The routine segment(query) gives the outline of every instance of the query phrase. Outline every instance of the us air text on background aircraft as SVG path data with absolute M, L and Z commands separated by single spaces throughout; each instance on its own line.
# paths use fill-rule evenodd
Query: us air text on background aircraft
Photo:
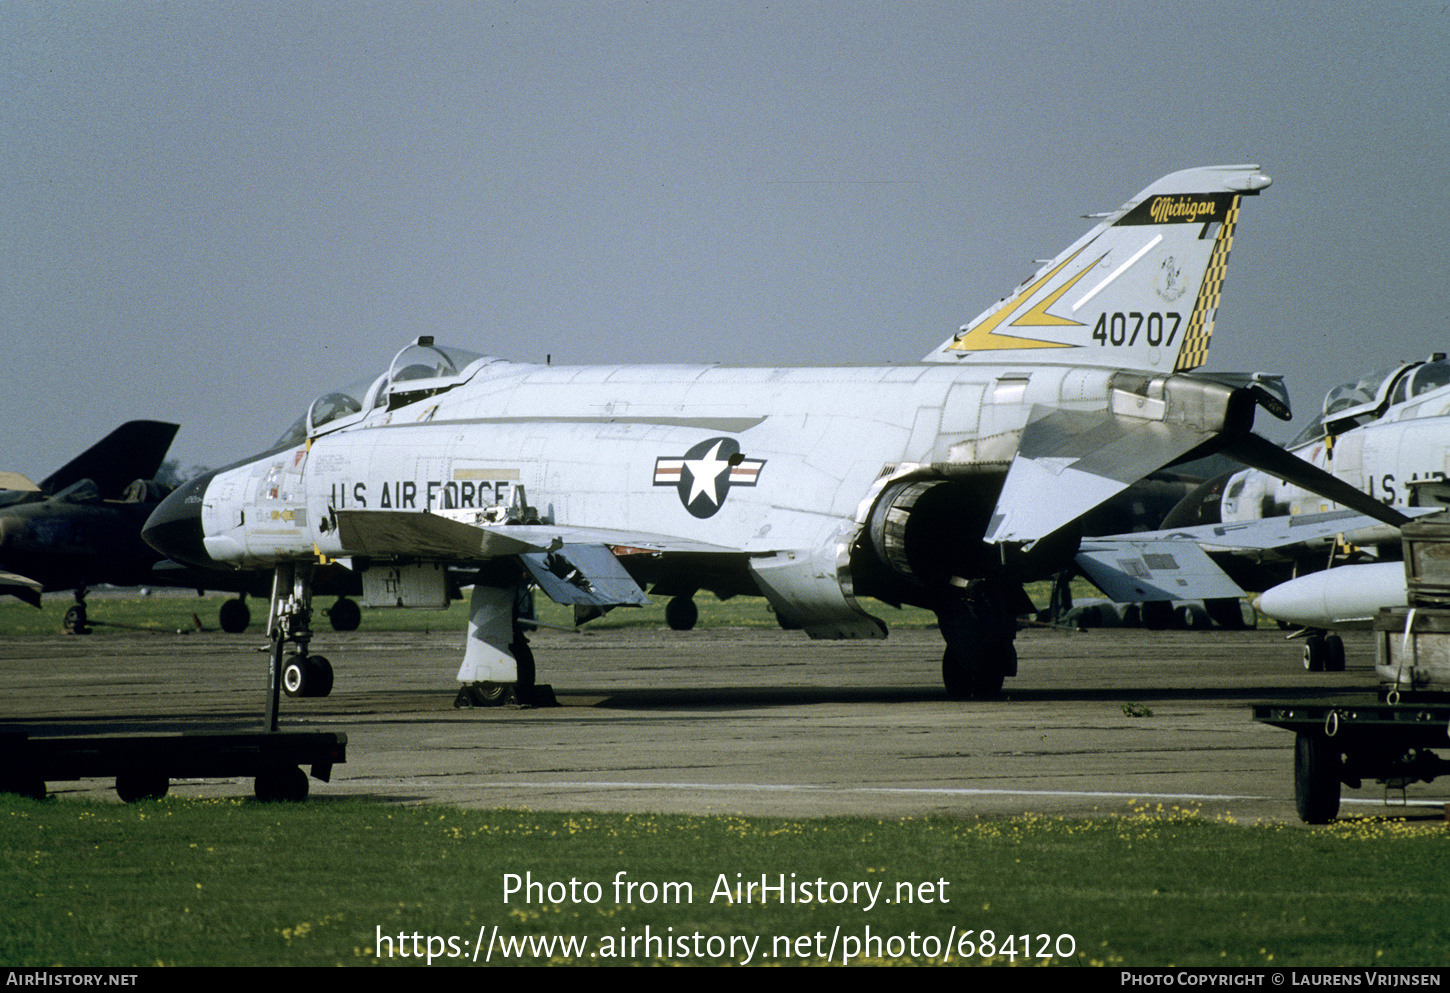
M 1293 475 L 1280 450 L 1249 433 L 1257 406 L 1287 419 L 1287 397 L 1278 376 L 1193 373 L 1205 361 L 1242 200 L 1270 185 L 1255 165 L 1178 171 L 1153 183 L 918 363 L 878 368 L 738 368 L 715 365 L 558 366 L 515 363 L 417 339 L 379 377 L 321 397 L 273 450 L 186 484 L 148 522 L 147 539 L 171 557 L 199 565 L 275 570 L 271 629 L 278 661 L 285 641 L 298 646 L 285 665 L 289 691 L 301 693 L 323 664 L 307 654 L 310 577 L 318 562 L 339 560 L 360 574 L 369 604 L 440 607 L 472 585 L 461 700 L 527 698 L 535 670 L 516 605 L 531 584 L 585 618 L 609 608 L 704 589 L 721 596 L 760 595 L 815 638 L 881 638 L 888 628 L 862 606 L 861 597 L 934 610 L 945 640 L 942 678 L 953 696 L 992 696 L 1016 670 L 1015 618 L 1032 607 L 1021 585 L 1072 563 L 1082 515 L 1161 466 L 1219 451 Z M 1107 568 L 1171 598 L 1193 596 L 1189 552 L 1129 549 Z

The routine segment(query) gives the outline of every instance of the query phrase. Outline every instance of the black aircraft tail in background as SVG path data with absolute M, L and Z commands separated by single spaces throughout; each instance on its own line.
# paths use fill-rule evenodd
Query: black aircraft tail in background
M 51 496 L 82 479 L 91 479 L 96 485 L 103 499 L 118 499 L 134 479 L 150 480 L 155 478 L 179 428 L 176 424 L 146 420 L 127 421 L 40 482 L 40 489 L 44 495 Z

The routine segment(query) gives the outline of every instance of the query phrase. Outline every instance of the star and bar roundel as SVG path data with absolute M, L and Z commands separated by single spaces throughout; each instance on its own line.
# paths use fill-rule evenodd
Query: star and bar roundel
M 655 486 L 675 486 L 681 502 L 689 513 L 698 518 L 710 518 L 721 508 L 731 488 L 737 486 L 755 486 L 765 460 L 743 458 L 738 444 L 734 439 L 721 437 L 706 440 L 694 445 L 682 456 L 657 457 L 653 481 Z

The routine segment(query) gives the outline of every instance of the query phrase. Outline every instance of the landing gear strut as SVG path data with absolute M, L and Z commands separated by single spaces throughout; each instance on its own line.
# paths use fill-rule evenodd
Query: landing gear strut
M 989 699 L 999 696 L 1004 678 L 1017 673 L 1017 658 L 1014 645 L 1016 622 L 1000 584 L 979 579 L 971 581 L 936 611 L 946 645 L 942 666 L 943 681 L 949 697 L 956 699 Z
M 308 649 L 312 635 L 310 627 L 312 563 L 281 563 L 275 568 L 268 623 L 269 636 L 271 640 L 271 665 L 267 717 L 269 728 L 276 731 L 280 693 L 285 691 L 288 696 L 328 696 L 334 679 L 332 669 L 326 657 L 309 655 Z M 296 645 L 296 653 L 283 655 L 288 642 Z
M 76 604 L 67 610 L 63 620 L 63 630 L 71 634 L 84 635 L 92 632 L 87 623 L 87 611 L 85 601 L 86 588 L 78 588 L 74 593 Z
M 514 703 L 531 706 L 537 702 L 534 657 L 520 621 L 529 603 L 528 591 L 518 570 L 501 563 L 495 563 L 479 572 L 470 600 L 470 619 L 464 659 L 458 675 L 461 686 L 453 704 L 457 708 L 494 707 Z

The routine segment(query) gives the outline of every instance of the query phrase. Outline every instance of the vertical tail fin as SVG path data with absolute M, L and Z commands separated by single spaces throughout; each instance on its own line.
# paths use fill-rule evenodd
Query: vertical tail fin
M 136 479 L 152 479 L 157 473 L 179 428 L 176 424 L 145 420 L 127 421 L 42 481 L 39 487 L 50 496 L 84 478 L 91 478 L 104 498 L 119 498 L 129 483 Z
M 1242 196 L 1255 194 L 1271 183 L 1255 164 L 1196 168 L 1171 174 L 1152 184 L 1040 269 L 1001 303 L 988 309 L 924 359 L 933 362 L 972 361 L 982 362 L 1049 361 L 1168 372 L 1189 370 L 1205 363 Z

